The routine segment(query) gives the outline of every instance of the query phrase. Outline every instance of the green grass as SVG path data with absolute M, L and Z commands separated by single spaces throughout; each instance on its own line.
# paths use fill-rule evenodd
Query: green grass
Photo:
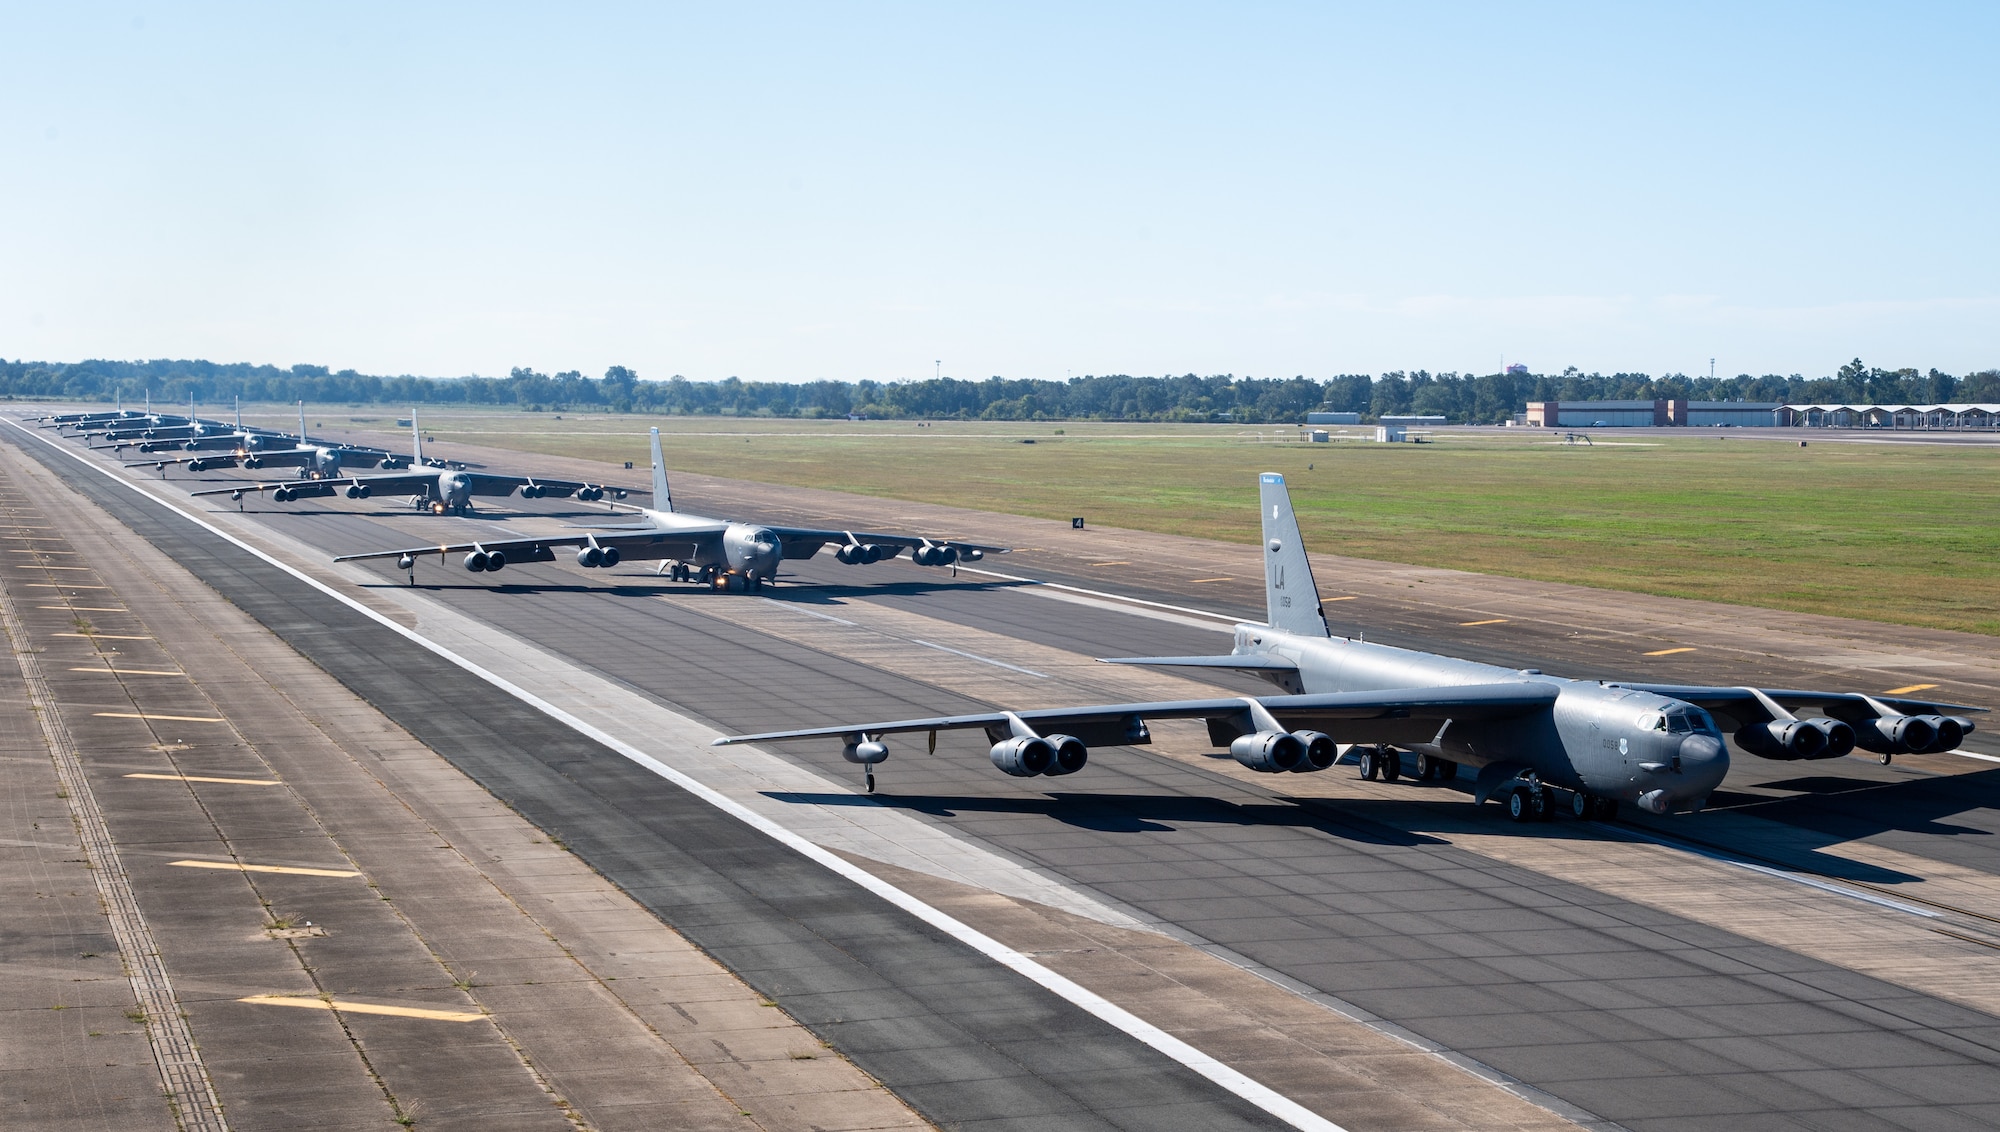
M 1308 541 L 1319 552 L 1782 609 L 2000 634 L 2000 505 L 2000 448 L 1789 443 L 1748 439 L 1722 431 L 1620 433 L 1594 448 L 1562 446 L 1542 430 L 1447 434 L 1435 445 L 1299 444 L 1297 430 L 1270 426 L 1167 426 L 1081 423 L 1027 424 L 717 420 L 432 411 L 422 415 L 428 430 L 440 438 L 633 464 L 643 485 L 647 425 L 662 426 L 670 468 L 1058 519 L 1081 514 L 1094 523 L 1247 542 L 1256 540 L 1256 471 L 1286 472 Z

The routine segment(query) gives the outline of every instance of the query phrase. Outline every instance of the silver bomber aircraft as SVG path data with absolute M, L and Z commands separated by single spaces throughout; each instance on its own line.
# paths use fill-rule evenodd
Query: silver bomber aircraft
M 733 593 L 755 590 L 775 578 L 780 561 L 810 558 L 826 543 L 836 544 L 836 558 L 844 564 L 861 565 L 894 558 L 907 548 L 917 565 L 949 566 L 961 561 L 977 561 L 988 553 L 1005 553 L 1007 548 L 913 536 L 771 526 L 698 516 L 674 511 L 658 431 L 655 427 L 650 435 L 654 506 L 639 510 L 641 523 L 578 530 L 575 534 L 469 542 L 340 556 L 335 562 L 396 558 L 400 569 L 412 571 L 419 557 L 462 555 L 463 566 L 474 573 L 499 571 L 511 563 L 556 561 L 558 550 L 573 550 L 575 563 L 585 567 L 612 567 L 623 561 L 656 561 L 678 581 L 694 581 Z
M 239 502 L 246 494 L 268 492 L 280 503 L 303 498 L 343 495 L 351 499 L 366 499 L 376 493 L 391 494 L 413 492 L 408 501 L 412 509 L 440 514 L 471 514 L 473 497 L 504 498 L 519 490 L 525 498 L 570 497 L 588 501 L 626 497 L 626 488 L 551 478 L 472 471 L 424 458 L 421 428 L 412 414 L 412 455 L 416 466 L 406 471 L 357 476 L 339 473 L 339 452 L 329 453 L 332 471 L 323 471 L 314 449 L 305 449 L 307 476 L 291 481 L 257 483 L 193 492 L 194 497 L 227 494 Z M 260 463 L 273 459 L 272 454 L 260 452 L 245 460 L 256 459 Z M 227 461 L 226 457 L 203 458 L 201 466 Z
M 1399 778 L 1408 753 L 1416 778 L 1455 777 L 1460 765 L 1476 772 L 1475 802 L 1501 794 L 1515 820 L 1546 819 L 1561 805 L 1581 819 L 1610 819 L 1624 802 L 1656 815 L 1701 809 L 1730 765 L 1723 734 L 1749 755 L 1779 760 L 1836 758 L 1861 747 L 1882 757 L 1953 750 L 1974 727 L 1964 713 L 1983 710 L 1887 695 L 1575 680 L 1330 635 L 1282 475 L 1260 476 L 1268 621 L 1236 625 L 1233 653 L 1221 656 L 1112 658 L 1109 663 L 1234 669 L 1267 678 L 1287 694 L 1012 711 L 832 726 L 720 738 L 717 744 L 839 737 L 846 760 L 863 765 L 867 789 L 874 790 L 874 767 L 889 756 L 885 735 L 928 731 L 933 750 L 940 729 L 982 728 L 995 766 L 1013 776 L 1066 775 L 1084 769 L 1090 746 L 1148 744 L 1147 719 L 1204 718 L 1212 742 L 1250 770 L 1273 773 L 1322 771 L 1352 752 L 1364 778 Z
M 171 446 L 196 455 L 125 462 L 127 468 L 150 468 L 163 474 L 168 466 L 183 465 L 190 472 L 240 465 L 245 468 L 298 467 L 304 480 L 338 478 L 347 466 L 408 468 L 412 459 L 376 448 L 315 441 L 307 435 L 304 402 L 299 403 L 299 433 L 295 437 L 261 430 L 249 430 L 242 427 L 239 407 L 235 430 L 224 428 L 178 440 L 165 440 L 139 444 L 140 451 L 154 451 Z M 226 447 L 230 451 L 204 451 Z

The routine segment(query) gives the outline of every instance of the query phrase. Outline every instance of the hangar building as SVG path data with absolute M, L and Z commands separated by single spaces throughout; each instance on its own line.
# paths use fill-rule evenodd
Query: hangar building
M 1575 428 L 1580 427 L 1636 427 L 1773 426 L 1781 404 L 1773 402 L 1719 401 L 1693 401 L 1677 399 L 1648 400 L 1558 401 L 1528 402 L 1525 423 L 1531 426 Z

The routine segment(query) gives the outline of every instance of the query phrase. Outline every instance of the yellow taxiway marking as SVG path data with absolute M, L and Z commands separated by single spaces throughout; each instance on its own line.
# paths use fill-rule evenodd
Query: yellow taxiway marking
M 455 1022 L 476 1021 L 486 1016 L 478 1012 L 453 1011 L 425 1008 L 389 1006 L 341 1000 L 329 1000 L 313 997 L 272 995 L 252 995 L 237 1000 L 243 1003 L 288 1006 L 341 1011 L 360 1014 L 370 1014 Z
M 357 871 L 249 864 L 230 862 L 187 860 L 169 862 L 170 866 L 247 872 L 341 878 L 356 877 L 362 874 Z
M 41 606 L 37 608 L 45 610 L 99 612 L 129 612 L 121 607 L 92 607 L 70 606 Z
M 1482 620 L 1465 622 L 1459 623 L 1463 627 L 1473 627 L 1507 623 L 1509 619 L 1491 619 L 1487 620 Z
M 1195 579 L 1190 580 L 1192 584 L 1212 583 L 1233 580 L 1231 577 L 1226 576 L 1222 577 L 1218 577 Z
M 58 583 L 27 583 L 27 587 L 34 588 L 85 589 L 105 589 L 110 587 L 98 585 L 64 584 Z
M 1358 596 L 1352 595 L 1347 596 L 1341 596 L 1323 599 L 1323 603 L 1358 600 Z
M 166 714 L 113 712 L 95 712 L 93 716 L 104 718 L 136 719 L 185 722 L 224 723 L 225 719 L 217 717 L 202 717 Z
M 1693 647 L 1677 647 L 1658 650 L 1644 653 L 1643 655 L 1651 657 L 1671 655 L 1696 651 L 1699 651 Z
M 152 640 L 152 637 L 145 635 L 122 635 L 97 633 L 58 632 L 53 636 L 93 639 L 124 640 Z
M 95 568 L 52 565 L 42 565 L 43 570 L 54 571 L 58 570 L 73 571 L 88 571 Z
M 1123 560 L 1093 562 L 1089 564 L 1095 567 L 1119 565 L 1127 565 L 1131 562 Z
M 72 666 L 69 671 L 104 674 L 128 675 L 169 676 L 181 676 L 185 674 L 177 670 L 148 670 L 113 668 L 109 667 L 101 668 L 86 666 Z
M 178 781 L 200 783 L 268 786 L 281 784 L 279 780 L 235 778 L 153 773 L 128 773 L 122 777 L 132 779 Z
M 1886 691 L 1882 694 L 1895 695 L 1903 695 L 1936 688 L 1938 685 L 1930 683 L 1920 683 Z

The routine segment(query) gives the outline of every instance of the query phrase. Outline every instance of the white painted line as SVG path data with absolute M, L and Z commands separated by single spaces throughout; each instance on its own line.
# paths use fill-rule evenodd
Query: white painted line
M 1346 1132 L 1342 1127 L 1071 980 L 797 834 L 519 686 L 440 645 L 141 486 L 140 481 L 124 480 L 84 457 L 40 435 L 9 415 L 6 423 L 158 506 L 173 512 L 236 547 L 500 689 L 555 720 L 626 757 L 691 794 L 1019 974 L 1286 1123 L 1315 1132 Z M 1203 612 L 1147 602 L 1139 603 L 1186 613 Z
M 1012 581 L 1026 582 L 1031 584 L 1117 602 L 1202 617 L 1213 618 L 1233 623 L 1242 619 L 1211 611 L 1135 598 L 1112 593 L 970 567 L 961 564 L 958 568 L 963 572 Z
M 1052 678 L 1046 674 L 969 652 L 948 647 L 923 640 L 911 638 L 912 643 L 939 651 L 970 659 L 997 667 L 1045 679 Z
M 1667 835 L 1656 834 L 1631 826 L 1613 827 L 1616 833 L 1748 871 L 1903 913 L 1923 918 L 1939 918 L 1938 912 L 1796 872 L 1743 859 L 1723 851 L 1715 850 Z

